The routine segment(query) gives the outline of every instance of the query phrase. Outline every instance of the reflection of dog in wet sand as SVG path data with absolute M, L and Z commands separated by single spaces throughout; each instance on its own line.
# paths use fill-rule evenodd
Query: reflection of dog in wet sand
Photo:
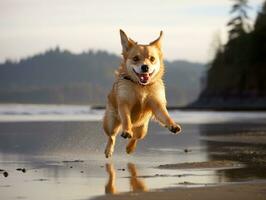
M 120 29 L 121 42 L 123 51 L 123 59 L 120 67 L 117 72 L 117 78 L 109 95 L 103 122 L 103 128 L 108 137 L 108 142 L 105 151 L 106 158 L 111 157 L 113 152 L 115 143 L 116 135 L 121 127 L 122 131 L 121 137 L 130 139 L 126 149 L 127 153 L 132 153 L 135 149 L 138 139 L 144 138 L 147 132 L 149 120 L 153 116 L 163 125 L 168 128 L 172 133 L 179 133 L 182 128 L 171 119 L 166 108 L 165 87 L 162 79 L 164 72 L 163 56 L 161 49 L 162 31 L 160 34 L 159 38 L 147 45 L 140 45 L 131 39 Z
M 143 192 L 148 191 L 148 189 L 145 184 L 143 180 L 139 179 L 135 165 L 131 163 L 128 163 L 128 170 L 130 174 L 130 187 L 133 192 Z M 107 183 L 105 187 L 105 190 L 106 194 L 117 194 L 118 192 L 117 190 L 115 180 L 116 182 L 116 173 L 113 164 L 106 164 L 106 170 L 109 176 L 108 182 Z

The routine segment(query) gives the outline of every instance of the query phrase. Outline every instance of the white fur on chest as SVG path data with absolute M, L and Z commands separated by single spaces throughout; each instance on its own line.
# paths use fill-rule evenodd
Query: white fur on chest
M 134 102 L 134 105 L 137 102 L 143 105 L 144 104 L 148 101 L 152 101 L 154 100 L 158 101 L 162 103 L 166 103 L 165 92 L 164 86 L 161 84 L 156 84 L 156 86 L 149 88 L 145 88 L 146 86 L 137 87 L 133 85 L 131 85 L 135 83 L 131 83 L 125 82 L 129 80 L 122 80 L 117 86 L 117 94 L 119 99 L 121 100 L 125 100 L 129 102 Z
M 139 102 L 139 103 L 143 105 L 146 101 L 149 94 L 148 91 L 143 91 L 139 93 L 137 93 L 137 98 Z

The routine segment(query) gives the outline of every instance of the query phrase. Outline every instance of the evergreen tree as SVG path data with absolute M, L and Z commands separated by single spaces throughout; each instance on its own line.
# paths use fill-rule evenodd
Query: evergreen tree
M 230 12 L 233 16 L 233 18 L 229 21 L 227 25 L 229 28 L 229 40 L 231 40 L 237 38 L 243 34 L 248 32 L 249 30 L 250 32 L 251 27 L 249 23 L 249 18 L 247 14 L 247 9 L 251 8 L 248 5 L 248 0 L 233 0 L 235 3 L 232 8 Z
M 198 102 L 204 105 L 209 104 L 213 106 L 224 106 L 261 107 L 266 107 L 266 55 L 266 0 L 265 0 L 254 24 L 254 29 L 252 30 L 248 29 L 249 25 L 248 20 L 247 9 L 249 8 L 247 0 L 234 0 L 235 2 L 230 13 L 237 14 L 228 24 L 230 28 L 228 42 L 224 45 L 222 49 L 218 46 L 215 57 L 211 63 L 208 72 L 205 89 L 202 93 Z
M 262 7 L 261 13 L 260 11 L 259 13 L 255 23 L 255 31 L 264 31 L 262 30 L 266 31 L 266 1 L 265 1 Z

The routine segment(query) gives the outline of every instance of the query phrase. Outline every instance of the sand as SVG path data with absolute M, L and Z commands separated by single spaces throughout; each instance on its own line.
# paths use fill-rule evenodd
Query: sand
M 212 160 L 204 162 L 188 162 L 169 164 L 162 164 L 156 167 L 159 169 L 172 170 L 176 170 L 191 169 L 189 170 L 220 169 L 229 168 L 229 169 L 246 167 L 244 165 L 250 165 L 257 168 L 260 172 L 260 167 L 262 167 L 261 175 L 265 173 L 265 132 L 261 133 L 251 132 L 253 133 L 239 133 L 227 136 L 219 136 L 209 137 L 210 141 L 217 141 L 212 148 L 215 152 L 219 152 L 219 154 L 214 154 L 213 159 L 230 158 L 234 158 L 231 160 Z M 170 188 L 145 192 L 133 192 L 121 193 L 114 195 L 106 195 L 95 198 L 94 200 L 173 200 L 235 200 L 239 199 L 244 200 L 266 200 L 266 183 L 264 179 L 261 182 L 252 180 L 254 182 L 240 182 L 211 185 L 207 184 L 203 186 L 198 185 L 188 184 L 177 188 Z
M 103 152 L 106 141 L 105 135 L 99 133 L 101 122 L 33 122 L 0 123 L 0 199 L 26 199 L 31 200 L 62 199 L 66 200 L 75 199 L 154 199 L 196 199 L 200 200 L 217 199 L 227 200 L 232 199 L 250 200 L 262 199 L 266 200 L 266 114 L 264 122 L 258 122 L 257 117 L 260 113 L 253 114 L 256 118 L 247 123 L 234 120 L 250 113 L 219 113 L 219 115 L 224 116 L 228 123 L 208 124 L 183 124 L 183 133 L 177 137 L 172 135 L 166 130 L 156 124 L 151 123 L 147 137 L 139 143 L 137 150 L 133 155 L 127 155 L 125 151 L 126 141 L 118 136 L 115 154 L 112 159 L 105 159 Z M 191 113 L 188 117 L 194 117 L 195 113 Z M 110 195 L 114 192 L 118 195 Z M 212 118 L 213 114 L 208 114 Z
M 235 200 L 239 199 L 244 200 L 266 200 L 266 183 L 250 183 L 248 184 L 243 184 L 227 185 L 210 187 L 188 188 L 164 189 L 166 190 L 157 191 L 142 193 L 127 193 L 116 195 L 108 195 L 99 197 L 94 199 L 95 200 L 154 200 L 211 200 Z
M 158 166 L 158 168 L 163 169 L 201 169 L 208 168 L 206 169 L 213 168 L 232 168 L 244 166 L 241 163 L 227 160 L 221 160 L 223 161 L 215 160 L 217 161 L 199 162 L 179 163 L 175 164 L 166 164 Z

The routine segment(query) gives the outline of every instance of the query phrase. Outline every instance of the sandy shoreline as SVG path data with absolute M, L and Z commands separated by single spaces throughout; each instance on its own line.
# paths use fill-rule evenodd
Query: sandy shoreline
M 214 136 L 207 138 L 209 142 L 215 141 L 213 148 L 214 152 L 219 152 L 212 160 L 205 162 L 188 162 L 160 165 L 156 168 L 163 169 L 173 170 L 188 169 L 194 170 L 213 169 L 225 169 L 242 168 L 245 170 L 246 165 L 256 167 L 256 169 L 260 171 L 260 167 L 262 167 L 262 174 L 265 169 L 265 132 L 253 132 L 251 133 L 248 132 L 244 133 L 236 133 L 232 135 Z M 160 189 L 161 190 L 141 191 L 136 191 L 124 193 L 117 193 L 114 195 L 107 195 L 94 198 L 94 200 L 145 200 L 177 200 L 175 199 L 182 200 L 184 199 L 189 200 L 206 200 L 211 199 L 222 200 L 226 199 L 229 200 L 233 199 L 250 200 L 261 200 L 266 198 L 266 183 L 264 180 L 261 182 L 252 180 L 254 182 L 237 182 L 233 183 L 227 182 L 228 183 L 214 185 L 210 184 L 197 185 L 189 184 L 184 184 L 184 187 Z M 221 160 L 224 156 L 231 160 Z M 258 146 L 259 143 L 263 146 Z M 231 145 L 232 141 L 234 145 Z
M 142 199 L 149 200 L 177 200 L 175 199 L 184 200 L 182 199 L 191 200 L 209 200 L 207 199 L 214 200 L 212 199 L 221 200 L 229 199 L 254 200 L 265 200 L 266 194 L 266 183 L 248 183 L 246 184 L 232 184 L 220 186 L 207 187 L 189 188 L 164 189 L 159 191 L 155 191 L 142 193 L 124 193 L 117 195 L 107 195 L 95 198 L 93 199 L 96 200 L 144 200 Z
M 2 199 L 37 199 L 41 200 L 52 199 L 62 199 L 66 200 L 79 199 L 164 199 L 231 199 L 265 199 L 266 193 L 266 129 L 265 118 L 256 118 L 261 113 L 256 113 L 245 115 L 241 113 L 204 113 L 191 113 L 183 112 L 184 122 L 188 119 L 194 123 L 183 124 L 184 132 L 177 137 L 171 135 L 167 130 L 151 122 L 149 133 L 144 140 L 140 142 L 136 153 L 129 156 L 125 153 L 126 141 L 118 138 L 114 157 L 110 160 L 104 159 L 103 152 L 106 140 L 104 134 L 99 133 L 101 122 L 90 121 L 56 122 L 30 122 L 0 123 L 0 195 Z M 208 124 L 201 123 L 211 120 Z

